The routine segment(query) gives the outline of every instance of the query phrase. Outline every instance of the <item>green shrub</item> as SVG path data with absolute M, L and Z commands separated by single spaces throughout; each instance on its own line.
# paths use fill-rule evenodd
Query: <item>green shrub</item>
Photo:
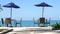
M 53 28 L 60 28 L 60 23 L 56 22 L 58 23 L 51 25 Z

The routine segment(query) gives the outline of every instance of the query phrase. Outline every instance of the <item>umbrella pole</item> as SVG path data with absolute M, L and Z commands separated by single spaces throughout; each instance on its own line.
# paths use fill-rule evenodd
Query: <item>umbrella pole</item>
M 10 18 L 12 18 L 12 9 L 11 7 Z
M 44 7 L 42 7 L 42 18 L 44 15 Z
M 10 17 L 12 20 L 12 9 L 11 7 Z M 11 24 L 11 26 L 12 26 L 12 25 Z

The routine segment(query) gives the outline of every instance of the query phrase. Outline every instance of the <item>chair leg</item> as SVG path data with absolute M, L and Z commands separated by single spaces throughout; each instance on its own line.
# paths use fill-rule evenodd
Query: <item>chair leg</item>
M 8 24 L 6 24 L 7 26 L 8 28 Z
M 13 27 L 11 22 L 10 25 L 12 27 Z
M 48 26 L 50 26 L 50 23 L 48 23 Z
M 39 22 L 38 24 L 38 28 L 40 26 Z
M 22 24 L 20 22 L 20 27 L 22 27 Z
M 17 24 L 16 22 L 16 26 L 17 28 Z
M 17 24 L 19 23 L 15 23 L 15 27 L 17 27 Z
M 34 25 L 35 27 L 35 22 Z

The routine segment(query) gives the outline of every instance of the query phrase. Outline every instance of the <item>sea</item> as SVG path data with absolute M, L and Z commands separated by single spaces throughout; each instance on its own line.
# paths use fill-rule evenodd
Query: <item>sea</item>
M 34 22 L 37 23 L 38 21 L 39 20 L 32 21 L 34 20 L 21 20 L 23 21 L 18 20 L 14 20 L 11 22 L 12 23 L 7 25 L 9 26 L 13 25 L 11 26 L 22 27 L 31 27 L 38 26 L 38 24 L 34 24 Z M 50 20 L 50 25 L 58 23 L 60 23 L 60 20 Z M 5 26 L 7 26 L 5 22 L 3 24 L 2 21 L 0 21 L 0 27 Z M 18 23 L 17 25 L 15 24 Z

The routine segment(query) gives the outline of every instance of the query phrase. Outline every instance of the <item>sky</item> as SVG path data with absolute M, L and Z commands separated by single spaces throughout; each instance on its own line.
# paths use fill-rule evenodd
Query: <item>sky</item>
M 42 7 L 38 7 L 34 6 L 34 5 L 44 2 L 54 7 L 45 7 L 44 13 L 44 17 L 47 19 L 51 18 L 53 20 L 60 20 L 60 0 L 0 0 L 0 3 L 2 7 L 3 11 L 0 12 L 0 18 L 5 18 L 3 19 L 11 17 L 10 16 L 10 8 L 3 7 L 3 5 L 5 5 L 11 2 L 12 2 L 19 6 L 20 8 L 17 9 L 15 8 L 12 9 L 12 19 L 15 19 L 20 20 L 22 18 L 24 20 L 33 20 L 34 17 L 36 21 L 38 19 L 43 15 L 41 15 L 42 13 Z

